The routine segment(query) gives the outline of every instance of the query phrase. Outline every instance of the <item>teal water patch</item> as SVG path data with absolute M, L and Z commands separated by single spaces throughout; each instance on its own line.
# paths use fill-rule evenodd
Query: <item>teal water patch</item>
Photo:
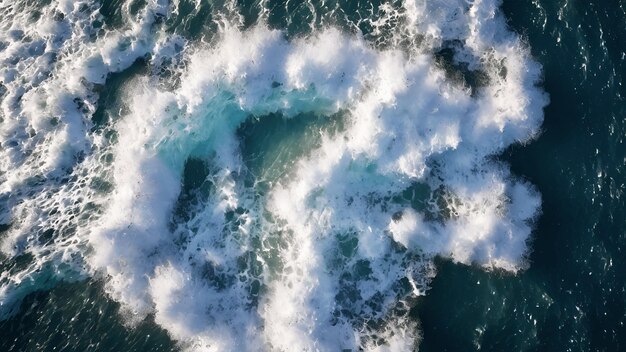
M 343 129 L 343 114 L 339 113 L 329 116 L 318 115 L 311 113 L 306 113 L 288 117 L 280 113 L 274 113 L 266 116 L 252 117 L 238 128 L 237 134 L 241 144 L 242 158 L 253 178 L 258 182 L 268 182 L 273 183 L 282 180 L 295 170 L 295 163 L 313 150 L 320 147 L 322 136 L 331 137 L 338 131 Z
M 145 75 L 148 71 L 148 66 L 146 60 L 142 58 L 136 61 L 128 68 L 121 72 L 112 73 L 108 76 L 105 84 L 99 85 L 95 89 L 99 96 L 96 109 L 91 118 L 94 130 L 100 130 L 108 126 L 124 115 L 128 113 L 125 109 L 122 101 L 123 91 L 138 75 Z
M 215 31 L 216 24 L 213 15 L 213 11 L 214 1 L 204 1 L 182 0 L 178 3 L 176 14 L 165 21 L 165 25 L 167 32 L 180 35 L 189 39 L 198 39 L 204 35 Z

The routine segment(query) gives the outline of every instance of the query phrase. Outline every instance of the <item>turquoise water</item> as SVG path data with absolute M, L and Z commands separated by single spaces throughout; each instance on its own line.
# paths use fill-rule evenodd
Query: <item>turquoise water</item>
M 128 351 L 335 350 L 503 351 L 623 351 L 626 308 L 624 265 L 624 151 L 626 7 L 625 1 L 437 1 L 393 2 L 223 2 L 188 1 L 32 2 L 0 3 L 1 145 L 0 350 Z

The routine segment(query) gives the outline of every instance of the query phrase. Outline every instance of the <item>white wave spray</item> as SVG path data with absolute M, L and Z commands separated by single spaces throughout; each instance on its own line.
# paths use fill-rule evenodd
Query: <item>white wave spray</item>
M 540 196 L 529 183 L 513 176 L 505 163 L 493 158 L 510 145 L 527 142 L 538 134 L 547 98 L 538 86 L 542 72 L 517 36 L 509 31 L 495 1 L 406 1 L 399 6 L 385 5 L 368 22 L 374 29 L 367 38 L 323 23 L 303 35 L 287 39 L 282 31 L 269 29 L 265 12 L 254 26 L 245 28 L 232 3 L 215 17 L 215 34 L 204 42 L 192 41 L 162 29 L 162 22 L 178 14 L 178 3 L 150 0 L 119 28 L 102 28 L 98 3 L 55 1 L 38 9 L 36 18 L 12 5 L 1 5 L 0 55 L 2 87 L 1 218 L 7 229 L 1 237 L 4 259 L 27 258 L 25 267 L 14 266 L 0 274 L 0 300 L 3 317 L 13 314 L 23 296 L 58 280 L 92 276 L 104 278 L 108 295 L 122 304 L 122 315 L 130 325 L 151 314 L 184 349 L 214 351 L 413 350 L 420 340 L 417 325 L 407 314 L 434 275 L 433 260 L 438 255 L 461 263 L 514 272 L 525 268 L 532 225 L 540 209 Z M 126 82 L 110 121 L 96 121 L 99 94 L 112 73 L 128 69 L 139 58 L 150 70 Z M 254 141 L 254 128 L 266 134 L 264 142 Z M 454 54 L 445 60 L 446 49 Z

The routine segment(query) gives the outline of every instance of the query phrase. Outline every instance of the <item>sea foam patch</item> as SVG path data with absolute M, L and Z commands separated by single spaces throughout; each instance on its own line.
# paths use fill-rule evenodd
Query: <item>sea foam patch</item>
M 385 4 L 371 24 L 385 41 L 370 40 L 331 26 L 314 29 L 299 37 L 286 39 L 283 32 L 268 28 L 263 15 L 257 24 L 246 29 L 226 15 L 218 16 L 218 31 L 207 44 L 186 41 L 161 30 L 157 23 L 178 11 L 177 4 L 152 1 L 127 26 L 90 39 L 69 34 L 67 27 L 86 21 L 91 27 L 96 16 L 83 17 L 77 5 L 54 3 L 45 8 L 45 22 L 57 11 L 78 16 L 45 26 L 81 52 L 80 60 L 46 65 L 52 76 L 17 104 L 18 87 L 10 84 L 10 68 L 2 71 L 8 93 L 3 98 L 3 144 L 20 141 L 3 152 L 4 217 L 10 226 L 3 236 L 3 252 L 9 258 L 27 254 L 34 259 L 27 269 L 2 272 L 0 298 L 9 307 L 37 286 L 37 271 L 46 266 L 58 277 L 103 276 L 109 296 L 122 304 L 122 315 L 131 325 L 150 314 L 184 349 L 216 351 L 241 350 L 412 350 L 419 342 L 418 326 L 407 315 L 417 296 L 425 294 L 434 272 L 433 257 L 440 256 L 462 263 L 515 272 L 525 267 L 532 226 L 542 203 L 533 186 L 511 174 L 507 165 L 492 158 L 511 144 L 529 141 L 538 133 L 547 99 L 538 86 L 542 72 L 518 37 L 508 31 L 495 1 L 407 1 L 397 8 Z M 129 81 L 122 90 L 120 107 L 115 119 L 92 129 L 99 88 L 110 72 L 121 71 L 146 54 L 149 72 Z M 59 127 L 45 125 L 40 118 L 51 114 L 60 117 Z M 52 163 L 36 163 L 38 153 L 22 150 L 29 143 Z M 19 135 L 20 127 L 36 129 L 35 136 Z M 261 131 L 260 144 L 251 143 L 254 127 Z M 39 178 L 38 184 L 26 182 L 25 172 Z M 33 224 L 43 231 L 32 236 Z M 24 277 L 36 284 L 23 285 Z

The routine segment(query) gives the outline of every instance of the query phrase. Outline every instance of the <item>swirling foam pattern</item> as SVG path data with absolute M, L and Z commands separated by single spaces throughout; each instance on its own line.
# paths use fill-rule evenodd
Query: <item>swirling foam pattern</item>
M 435 274 L 433 259 L 439 256 L 491 270 L 517 271 L 525 268 L 530 236 L 541 205 L 540 194 L 528 183 L 514 176 L 496 156 L 513 143 L 526 143 L 539 133 L 547 98 L 540 88 L 541 69 L 518 36 L 508 30 L 496 0 L 438 0 L 377 3 L 348 15 L 342 3 L 308 3 L 280 9 L 268 2 L 245 4 L 150 0 L 103 4 L 93 1 L 54 0 L 44 3 L 25 1 L 0 4 L 1 160 L 0 182 L 3 261 L 11 263 L 0 276 L 0 312 L 4 318 L 14 314 L 23 296 L 62 280 L 103 279 L 108 296 L 121 304 L 120 317 L 131 325 L 150 315 L 185 349 L 193 351 L 335 351 L 345 349 L 407 351 L 419 345 L 419 328 L 406 314 L 417 296 L 427 294 L 429 281 Z M 286 24 L 276 20 L 276 11 L 287 11 Z

